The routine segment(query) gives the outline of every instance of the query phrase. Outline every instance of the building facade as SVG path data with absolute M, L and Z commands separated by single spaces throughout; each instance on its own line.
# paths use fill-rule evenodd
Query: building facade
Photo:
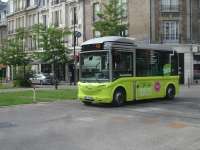
M 119 0 L 119 2 L 123 7 L 124 11 L 121 18 L 124 23 L 128 24 L 128 30 L 123 33 L 123 36 L 127 36 L 135 38 L 140 41 L 142 41 L 149 42 L 150 40 L 150 2 L 149 0 Z M 87 40 L 96 37 L 100 36 L 100 32 L 99 34 L 98 32 L 93 30 L 93 25 L 98 19 L 97 13 L 103 9 L 103 3 L 109 2 L 105 0 L 85 0 L 84 7 L 84 25 L 85 23 L 84 32 L 85 30 L 84 39 Z
M 8 22 L 8 38 L 12 38 L 15 34 L 18 28 L 25 28 L 30 30 L 34 24 L 42 24 L 48 27 L 53 26 L 58 28 L 63 29 L 67 27 L 73 34 L 73 30 L 82 34 L 83 34 L 83 0 L 16 0 L 9 0 L 9 13 L 7 18 Z M 72 62 L 68 64 L 60 64 L 57 66 L 58 70 L 57 76 L 59 80 L 64 81 L 69 81 L 70 77 L 73 72 L 73 51 L 71 55 Z M 32 65 L 32 70 L 36 73 L 53 73 L 53 66 L 47 63 L 48 62 L 43 62 L 39 60 L 36 60 L 31 63 Z M 25 50 L 27 53 L 38 52 L 42 50 L 38 48 L 38 42 L 30 34 L 25 43 Z M 74 49 L 74 38 L 72 34 L 64 39 L 65 44 L 67 45 L 69 49 Z M 83 41 L 83 35 L 82 37 L 76 38 L 75 53 L 77 56 L 80 49 L 80 45 Z
M 7 17 L 6 19 L 7 11 L 7 3 L 5 2 L 0 1 L 0 48 L 2 47 L 4 43 L 7 38 Z M 7 70 L 5 65 L 1 64 L 0 65 L 0 80 L 2 80 L 2 81 L 6 79 L 7 74 L 9 73 L 9 70 Z
M 4 41 L 7 37 L 7 19 L 6 17 L 7 13 L 7 3 L 5 2 L 0 1 L 0 47 Z
M 128 24 L 128 30 L 123 32 L 123 36 L 133 37 L 140 41 L 147 43 L 165 44 L 168 45 L 179 52 L 179 70 L 181 77 L 181 83 L 200 83 L 200 48 L 199 44 L 200 34 L 200 4 L 199 0 L 119 0 L 120 4 L 123 6 L 125 11 L 122 15 L 121 21 Z M 44 24 L 46 26 L 54 25 L 58 28 L 63 28 L 68 27 L 72 32 L 76 31 L 81 33 L 81 35 L 74 43 L 74 36 L 72 35 L 68 36 L 64 41 L 72 51 L 72 61 L 68 64 L 63 64 L 59 66 L 59 79 L 61 80 L 70 81 L 70 77 L 73 76 L 74 63 L 73 60 L 73 50 L 75 45 L 75 54 L 78 55 L 81 43 L 92 38 L 101 36 L 99 32 L 93 30 L 93 25 L 99 18 L 97 14 L 103 7 L 103 3 L 109 2 L 106 0 L 9 0 L 9 5 L 8 9 L 9 13 L 7 18 L 8 24 L 7 30 L 8 38 L 10 38 L 15 35 L 16 30 L 21 27 L 25 27 L 31 29 L 32 25 L 40 23 Z M 47 73 L 52 73 L 52 66 L 45 62 L 35 61 L 33 64 L 33 70 L 38 73 L 42 72 Z M 26 41 L 25 48 L 27 52 L 40 51 L 35 40 L 30 36 Z
M 187 84 L 192 84 L 200 82 L 200 56 L 199 54 L 200 50 L 199 46 L 200 30 L 200 0 L 151 0 L 151 9 L 150 13 L 151 21 L 151 29 L 150 31 L 151 43 L 159 43 L 169 45 L 179 52 L 179 71 L 181 78 L 181 82 Z

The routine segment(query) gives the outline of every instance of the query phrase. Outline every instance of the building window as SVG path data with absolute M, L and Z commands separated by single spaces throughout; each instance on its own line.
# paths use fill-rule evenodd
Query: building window
M 128 15 L 128 7 L 127 0 L 119 0 L 119 4 L 122 8 L 122 15 L 121 13 L 122 18 L 126 18 Z
M 98 3 L 94 3 L 93 6 L 93 22 L 95 22 L 99 20 L 99 18 L 98 14 L 100 11 L 100 4 Z
M 200 0 L 198 0 L 198 8 L 200 8 Z
M 25 16 L 21 17 L 21 27 L 22 27 L 26 26 L 24 24 L 24 17 Z
M 161 41 L 164 42 L 179 42 L 179 25 L 178 21 L 163 21 L 161 24 Z
M 120 36 L 124 37 L 128 37 L 128 30 L 127 29 L 123 31 L 121 31 Z
M 37 15 L 35 14 L 33 14 L 33 25 L 37 23 Z
M 72 23 L 71 21 L 72 25 L 77 24 L 78 24 L 77 10 L 77 7 L 73 7 L 72 10 L 72 16 L 71 14 L 72 18 Z
M 30 5 L 30 0 L 26 0 L 26 6 L 29 7 Z
M 59 11 L 54 11 L 52 14 L 52 18 L 53 20 L 52 21 L 54 26 L 57 27 L 59 26 Z
M 34 5 L 37 6 L 38 4 L 38 0 L 34 0 Z
M 45 6 L 46 4 L 46 0 L 41 0 L 42 6 Z
M 60 0 L 52 0 L 52 5 L 55 5 L 60 3 Z
M 177 0 L 161 0 L 160 3 L 160 10 L 163 12 L 168 12 L 175 11 L 175 12 L 179 11 L 179 1 Z
M 47 16 L 45 15 L 44 16 L 43 14 L 42 19 L 43 24 L 46 28 L 47 24 Z
M 62 10 L 60 10 L 59 13 L 59 24 L 62 24 Z
M 27 23 L 28 27 L 31 27 L 32 25 L 32 15 L 28 15 L 27 19 Z

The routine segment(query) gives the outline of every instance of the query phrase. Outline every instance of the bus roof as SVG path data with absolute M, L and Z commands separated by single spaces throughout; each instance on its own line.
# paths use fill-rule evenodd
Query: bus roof
M 105 42 L 114 42 L 125 43 L 134 44 L 134 42 L 135 38 L 129 38 L 117 36 L 105 36 L 107 37 L 103 37 L 91 39 L 83 43 L 82 44 L 81 46 L 92 44 L 97 43 L 101 44 Z
M 169 45 L 163 44 L 154 44 L 146 43 L 134 40 L 136 39 L 134 38 L 127 37 L 113 36 L 105 36 L 107 37 L 94 38 L 87 41 L 83 42 L 81 46 L 83 47 L 83 46 L 87 45 L 98 44 L 102 44 L 108 42 L 112 42 L 113 44 L 114 45 L 118 43 L 122 43 L 127 44 L 132 47 L 133 46 L 138 48 L 136 49 L 144 49 L 155 50 L 172 51 L 174 50 L 174 47 Z
M 174 49 L 173 46 L 162 44 L 152 44 L 140 43 L 135 44 L 137 45 L 137 49 L 143 49 L 156 50 L 171 51 L 175 50 Z

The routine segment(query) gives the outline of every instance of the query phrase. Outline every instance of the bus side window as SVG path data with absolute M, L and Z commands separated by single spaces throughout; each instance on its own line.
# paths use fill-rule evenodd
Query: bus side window
M 112 67 L 113 69 L 113 78 L 117 78 L 121 76 L 132 76 L 133 68 L 133 62 L 132 64 L 133 60 L 132 62 L 133 58 L 133 54 L 129 52 L 116 52 L 114 53 L 113 54 L 113 63 L 112 61 L 113 65 Z

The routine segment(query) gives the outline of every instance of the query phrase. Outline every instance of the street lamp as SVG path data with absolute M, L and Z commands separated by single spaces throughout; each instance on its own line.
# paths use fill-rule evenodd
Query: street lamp
M 73 10 L 73 18 L 74 22 L 73 20 L 74 25 L 73 23 L 74 28 L 73 29 L 73 33 L 74 37 L 73 35 L 74 40 L 73 38 L 74 43 L 73 44 L 74 58 L 74 85 L 76 85 L 77 79 L 77 66 L 76 51 L 76 42 L 78 41 L 76 41 L 80 36 L 81 38 L 81 33 L 78 31 L 76 31 L 76 22 L 77 24 L 76 19 L 77 19 L 76 16 L 76 7 L 74 7 Z

